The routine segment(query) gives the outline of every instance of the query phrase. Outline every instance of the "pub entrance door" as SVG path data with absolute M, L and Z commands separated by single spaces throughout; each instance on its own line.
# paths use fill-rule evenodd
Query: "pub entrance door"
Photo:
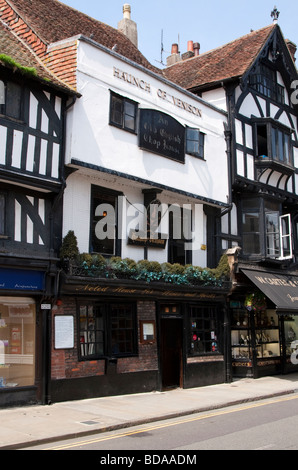
M 183 387 L 183 372 L 182 349 L 182 342 L 183 320 L 180 318 L 161 318 L 161 366 L 162 388 L 165 389 Z

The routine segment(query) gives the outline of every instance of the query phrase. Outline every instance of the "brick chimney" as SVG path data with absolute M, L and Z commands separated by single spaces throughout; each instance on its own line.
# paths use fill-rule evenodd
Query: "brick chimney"
M 171 54 L 168 58 L 167 56 L 167 66 L 170 66 L 180 61 L 181 61 L 180 53 L 179 52 L 178 48 L 178 44 L 174 43 L 175 44 L 172 44 Z
M 124 4 L 123 7 L 123 19 L 118 22 L 118 30 L 122 32 L 125 36 L 127 36 L 134 45 L 138 48 L 138 39 L 137 26 L 135 22 L 131 20 L 131 6 L 128 4 Z
M 286 39 L 286 43 L 292 57 L 294 62 L 296 61 L 295 54 L 297 50 L 297 48 L 296 44 L 291 41 L 288 39 Z

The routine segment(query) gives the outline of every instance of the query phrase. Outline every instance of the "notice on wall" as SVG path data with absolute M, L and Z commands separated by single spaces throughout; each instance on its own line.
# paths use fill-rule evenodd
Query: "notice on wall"
M 74 318 L 72 315 L 68 316 L 56 315 L 54 319 L 55 331 L 54 330 L 55 344 L 55 349 L 69 349 L 74 347 Z

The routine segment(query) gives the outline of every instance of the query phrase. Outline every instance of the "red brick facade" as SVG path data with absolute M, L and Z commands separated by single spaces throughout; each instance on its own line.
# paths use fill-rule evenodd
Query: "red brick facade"
M 105 360 L 79 361 L 77 334 L 76 309 L 76 304 L 74 300 L 69 299 L 65 299 L 61 306 L 54 308 L 52 314 L 52 327 L 53 335 L 52 340 L 51 363 L 51 376 L 52 380 L 83 377 L 100 376 L 105 374 Z M 157 346 L 156 342 L 152 344 L 140 344 L 140 320 L 156 320 L 156 315 L 155 302 L 151 301 L 141 301 L 137 303 L 138 344 L 138 356 L 122 358 L 119 358 L 117 362 L 117 374 L 129 373 L 143 371 L 150 371 L 158 369 L 158 361 Z M 75 329 L 74 348 L 58 350 L 54 347 L 54 315 L 74 315 L 75 319 Z

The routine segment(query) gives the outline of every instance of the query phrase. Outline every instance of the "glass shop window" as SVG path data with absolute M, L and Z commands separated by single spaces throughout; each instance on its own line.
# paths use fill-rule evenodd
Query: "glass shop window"
M 90 303 L 83 303 L 79 305 L 79 344 L 80 350 L 79 355 L 81 359 L 90 360 L 102 357 L 121 357 L 136 354 L 137 342 L 137 331 L 134 305 L 129 303 L 110 304 Z
M 34 385 L 35 381 L 35 325 L 36 321 L 35 300 L 27 298 L 0 297 L 0 388 L 5 387 L 17 387 Z
M 218 318 L 218 312 L 216 307 L 208 307 L 200 306 L 198 307 L 190 307 L 190 314 L 189 337 L 188 354 L 191 356 L 209 354 L 217 354 L 221 352 L 220 337 L 220 328 Z

